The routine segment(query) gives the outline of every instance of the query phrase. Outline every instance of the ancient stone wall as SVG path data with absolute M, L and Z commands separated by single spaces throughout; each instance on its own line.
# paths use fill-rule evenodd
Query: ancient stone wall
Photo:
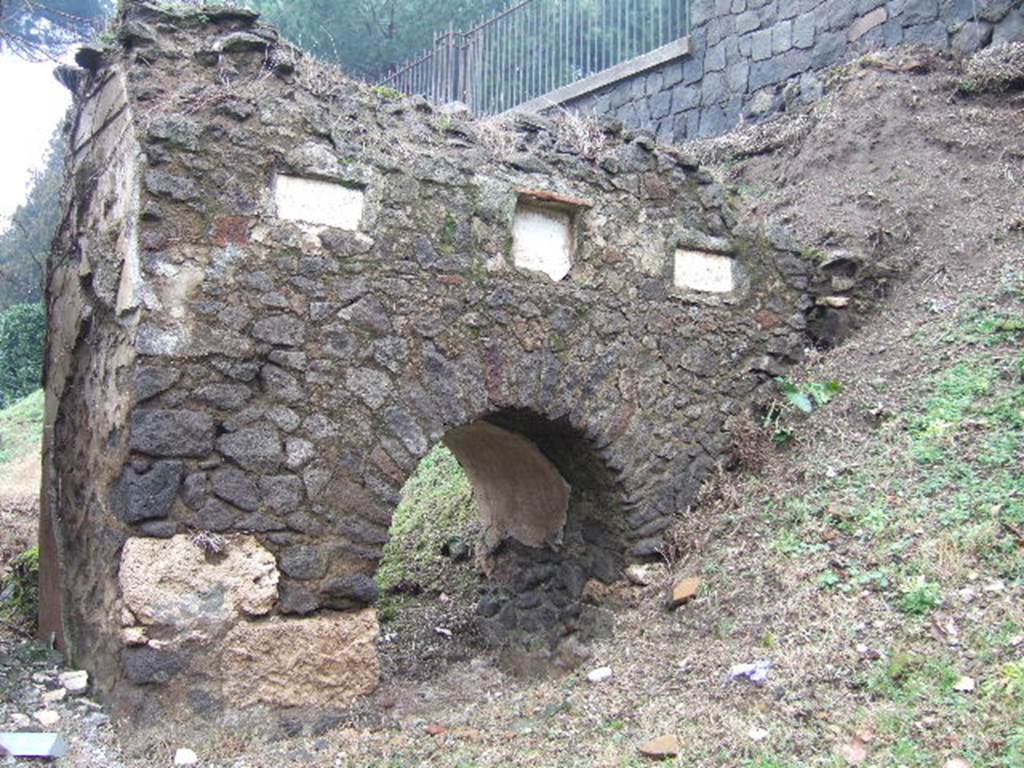
M 837 0 L 694 0 L 691 6 L 690 55 L 624 80 L 564 106 L 617 117 L 630 127 L 651 130 L 665 144 L 726 133 L 741 121 L 759 121 L 796 103 L 812 103 L 823 95 L 823 71 L 872 49 L 920 44 L 967 53 L 990 44 L 1024 39 L 1024 2 L 1018 0 Z
M 376 685 L 376 569 L 402 485 L 431 446 L 444 439 L 467 468 L 484 509 L 490 587 L 478 606 L 484 634 L 495 643 L 532 633 L 552 643 L 586 625 L 580 594 L 587 579 L 615 580 L 626 560 L 656 555 L 663 531 L 677 519 L 700 526 L 692 507 L 702 478 L 730 442 L 726 419 L 799 356 L 834 284 L 827 267 L 808 262 L 780 235 L 767 240 L 735 223 L 722 190 L 682 154 L 609 122 L 603 126 L 523 116 L 510 122 L 471 122 L 350 82 L 301 55 L 247 12 L 203 7 L 176 11 L 132 2 L 114 47 L 83 51 L 70 162 L 73 182 L 50 273 L 44 543 L 44 629 L 64 636 L 75 663 L 92 670 L 101 695 L 140 718 L 185 711 L 208 717 L 239 706 L 339 706 Z

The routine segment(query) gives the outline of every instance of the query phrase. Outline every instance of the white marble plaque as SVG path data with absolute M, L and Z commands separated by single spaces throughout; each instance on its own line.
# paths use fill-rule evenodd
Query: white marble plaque
M 570 271 L 572 264 L 572 214 L 567 211 L 537 206 L 520 206 L 516 210 L 513 228 L 513 256 L 515 267 L 544 273 L 556 281 L 563 279 Z
M 699 251 L 679 249 L 675 252 L 674 271 L 674 285 L 679 288 L 710 293 L 728 293 L 736 289 L 736 279 L 733 259 L 722 255 Z
M 358 230 L 362 218 L 365 195 L 364 191 L 333 182 L 283 175 L 278 175 L 275 182 L 274 193 L 278 218 L 350 230 Z

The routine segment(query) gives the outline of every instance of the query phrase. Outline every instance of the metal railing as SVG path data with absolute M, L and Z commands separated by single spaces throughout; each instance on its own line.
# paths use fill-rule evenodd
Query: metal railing
M 688 0 L 520 0 L 463 32 L 453 28 L 435 34 L 432 48 L 391 72 L 378 83 L 409 95 L 418 94 L 438 103 L 463 102 L 476 114 L 497 114 L 666 45 L 688 35 Z

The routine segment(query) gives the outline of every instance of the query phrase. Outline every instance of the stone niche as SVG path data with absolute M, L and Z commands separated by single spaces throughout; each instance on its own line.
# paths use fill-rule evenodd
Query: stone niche
M 274 197 L 278 218 L 315 225 L 327 226 L 352 231 L 359 229 L 362 220 L 365 201 L 365 190 L 330 181 L 280 174 L 274 180 Z
M 725 255 L 680 248 L 674 254 L 673 281 L 676 288 L 706 293 L 730 293 L 737 288 L 737 272 L 735 259 Z

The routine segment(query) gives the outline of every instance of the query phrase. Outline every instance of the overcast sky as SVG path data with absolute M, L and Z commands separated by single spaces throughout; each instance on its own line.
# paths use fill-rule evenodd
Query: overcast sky
M 10 216 L 25 197 L 31 172 L 42 164 L 51 134 L 70 104 L 70 93 L 53 78 L 53 63 L 29 63 L 12 56 L 0 55 L 0 104 L 4 104 L 4 113 L 0 121 L 0 232 L 8 226 Z

